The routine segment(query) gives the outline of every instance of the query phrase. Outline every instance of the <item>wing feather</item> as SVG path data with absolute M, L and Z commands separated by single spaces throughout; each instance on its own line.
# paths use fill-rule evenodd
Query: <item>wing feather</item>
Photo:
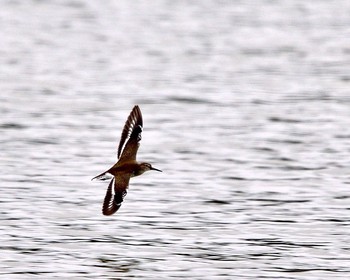
M 143 121 L 141 111 L 138 105 L 136 105 L 131 112 L 125 124 L 121 135 L 121 139 L 118 148 L 118 157 L 122 161 L 132 160 L 136 160 L 136 156 L 139 145 L 139 141 L 141 140 L 141 135 L 143 127 Z
M 128 183 L 129 185 L 130 175 L 128 174 L 124 174 L 124 175 L 116 177 L 111 180 L 107 189 L 103 204 L 102 211 L 103 215 L 111 215 L 118 211 L 127 193 Z M 114 181 L 114 195 L 112 189 L 113 183 Z

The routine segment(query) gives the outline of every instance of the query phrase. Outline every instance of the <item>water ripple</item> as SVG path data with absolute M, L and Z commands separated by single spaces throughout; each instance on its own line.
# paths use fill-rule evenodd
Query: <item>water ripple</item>
M 3 1 L 0 12 L 0 18 L 4 32 L 1 43 L 2 80 L 0 102 L 1 184 L 0 207 L 0 278 L 9 279 L 253 279 L 277 279 L 300 280 L 349 278 L 350 226 L 349 130 L 348 26 L 348 1 L 329 2 L 261 1 L 257 4 L 249 1 L 198 1 L 195 5 L 184 1 L 74 1 Z M 138 156 L 163 170 L 163 174 L 147 174 L 131 180 L 128 195 L 117 215 L 106 217 L 101 214 L 101 207 L 108 182 L 90 182 L 91 177 L 115 163 L 117 142 L 126 116 L 135 103 L 142 108 L 145 126 Z

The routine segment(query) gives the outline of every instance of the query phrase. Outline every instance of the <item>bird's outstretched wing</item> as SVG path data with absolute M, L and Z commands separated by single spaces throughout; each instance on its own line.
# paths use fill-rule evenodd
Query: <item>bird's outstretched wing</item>
M 128 117 L 123 129 L 121 136 L 120 142 L 118 148 L 118 154 L 119 162 L 124 162 L 132 160 L 136 160 L 136 156 L 141 138 L 141 136 L 143 125 L 143 121 L 141 111 L 138 105 L 135 105 Z M 110 179 L 106 175 L 110 170 L 110 169 L 98 175 L 91 179 L 92 180 L 96 179 L 101 180 L 105 180 Z
M 136 105 L 131 112 L 125 124 L 121 135 L 121 139 L 118 148 L 118 158 L 122 161 L 136 160 L 136 156 L 139 145 L 139 141 L 141 140 L 141 135 L 143 127 L 143 121 L 141 111 L 138 105 Z M 125 144 L 126 140 L 128 142 Z
M 123 174 L 123 175 L 115 177 L 110 181 L 104 200 L 102 210 L 103 215 L 111 215 L 118 211 L 118 210 L 121 206 L 123 200 L 127 193 L 127 190 L 130 178 L 130 174 Z M 114 195 L 112 189 L 113 185 L 113 181 L 114 183 Z

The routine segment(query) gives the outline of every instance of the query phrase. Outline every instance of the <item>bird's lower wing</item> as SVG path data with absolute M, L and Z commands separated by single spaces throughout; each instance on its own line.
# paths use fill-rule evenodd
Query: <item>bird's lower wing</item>
M 111 215 L 118 211 L 118 210 L 121 206 L 123 200 L 127 193 L 127 189 L 130 177 L 129 175 L 127 176 L 118 176 L 118 177 L 111 180 L 107 189 L 103 204 L 102 211 L 103 215 Z M 114 195 L 113 192 L 112 188 L 114 182 Z

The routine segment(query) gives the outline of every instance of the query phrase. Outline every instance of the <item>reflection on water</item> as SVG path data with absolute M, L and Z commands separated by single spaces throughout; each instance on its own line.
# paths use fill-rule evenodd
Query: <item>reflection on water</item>
M 350 123 L 347 64 L 349 39 L 349 4 L 346 0 L 337 2 L 301 3 L 295 1 L 250 3 L 242 1 L 220 3 L 205 1 L 194 4 L 161 1 L 153 2 L 108 1 L 24 2 L 8 1 L 1 6 L 0 17 L 5 33 L 2 39 L 0 59 L 3 66 L 0 100 L 1 179 L 0 278 L 9 279 L 55 278 L 70 279 L 176 279 L 183 277 L 195 279 L 345 279 L 349 277 L 349 168 Z M 116 216 L 102 217 L 101 205 L 107 186 L 106 182 L 91 182 L 90 178 L 115 162 L 118 137 L 127 115 L 134 104 L 139 104 L 143 112 L 145 128 L 138 156 L 163 170 L 160 176 L 145 175 L 131 180 L 128 196 Z

